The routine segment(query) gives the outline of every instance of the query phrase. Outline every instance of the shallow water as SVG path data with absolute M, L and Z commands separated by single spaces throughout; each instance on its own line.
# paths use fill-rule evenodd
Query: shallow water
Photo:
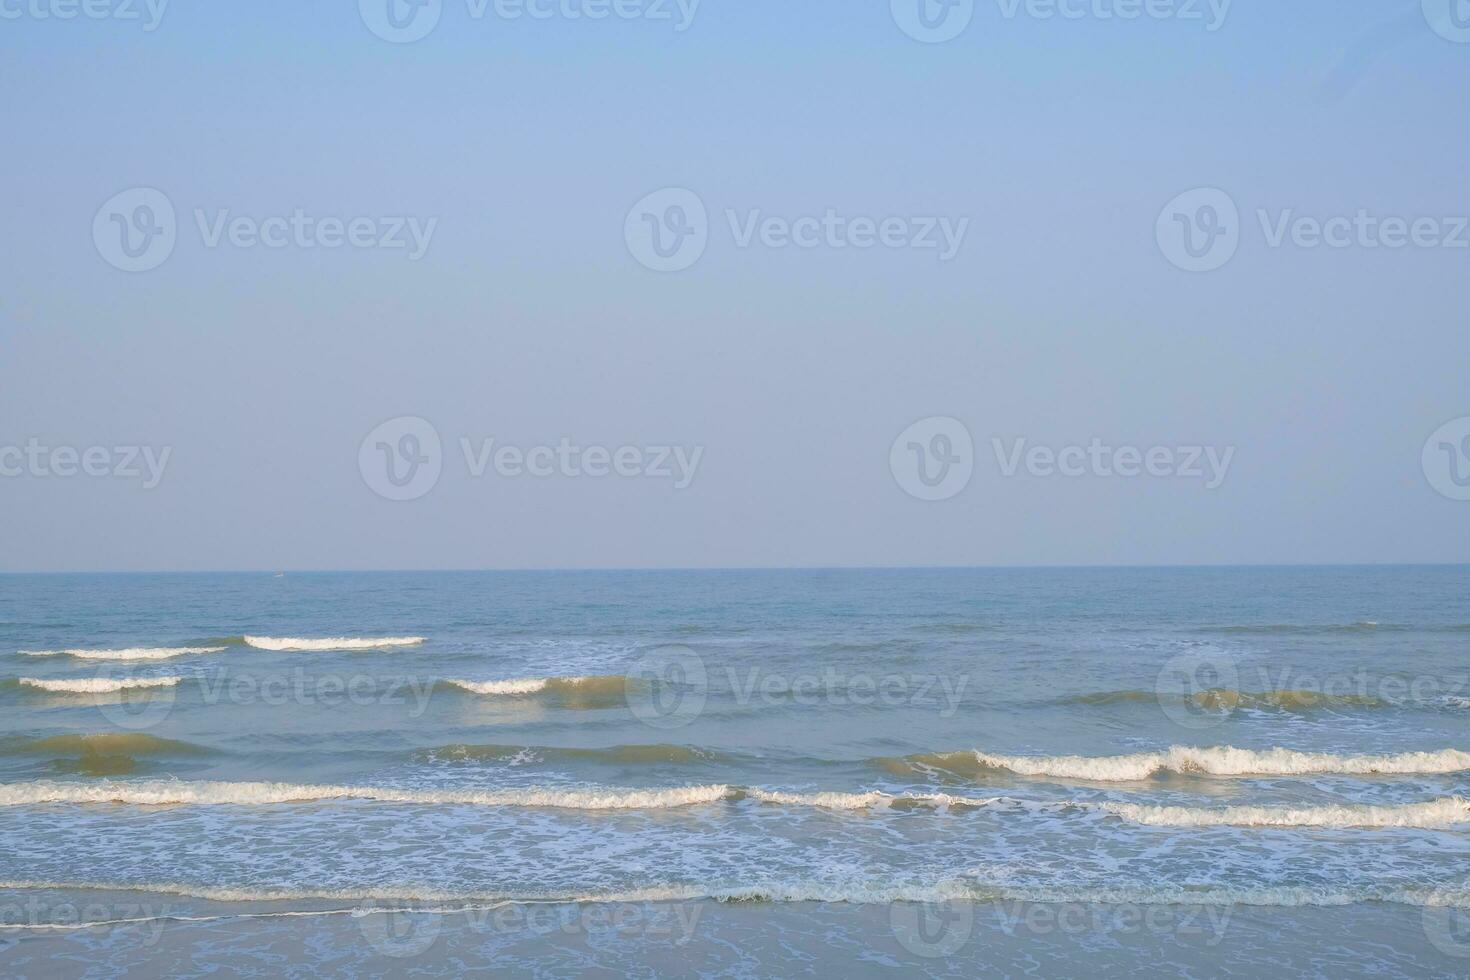
M 48 958 L 98 950 L 145 971 L 137 935 L 165 923 L 159 945 L 177 963 L 315 964 L 329 971 L 478 961 L 565 975 L 590 955 L 607 969 L 659 956 L 651 928 L 503 928 L 488 942 L 473 909 L 602 909 L 634 919 L 703 909 L 703 929 L 672 946 L 698 970 L 752 973 L 877 971 L 896 962 L 937 976 L 988 968 L 1055 975 L 1065 963 L 1122 971 L 1155 957 L 1200 975 L 1266 971 L 1252 944 L 1271 935 L 1301 973 L 1446 973 L 1470 967 L 1470 699 L 1470 568 L 1016 570 L 49 576 L 0 576 L 0 881 L 4 882 L 0 967 L 22 973 Z M 1005 927 L 1008 907 L 1069 915 L 1076 928 Z M 1202 946 L 1185 922 L 1219 920 L 1220 942 Z M 1326 934 L 1337 934 L 1354 955 L 1312 957 Z M 287 952 L 277 961 L 251 951 L 248 935 Z M 421 921 L 439 922 L 424 950 L 413 948 Z M 79 930 L 76 921 L 141 920 Z M 806 929 L 831 942 L 794 941 Z

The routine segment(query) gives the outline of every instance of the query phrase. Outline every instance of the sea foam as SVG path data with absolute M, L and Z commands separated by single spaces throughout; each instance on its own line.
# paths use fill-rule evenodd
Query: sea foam
M 1153 826 L 1186 827 L 1240 826 L 1245 827 L 1444 828 L 1470 822 L 1470 803 L 1458 796 L 1419 803 L 1396 805 L 1338 805 L 1307 807 L 1237 806 L 1221 808 L 1204 808 L 1116 803 L 1102 803 L 1103 809 L 1132 822 Z
M 1282 748 L 1259 750 L 1224 747 L 1201 748 L 1175 746 L 1163 751 L 1100 757 L 1068 756 L 1016 756 L 989 754 L 978 751 L 939 753 L 908 757 L 905 761 L 911 766 L 929 766 L 977 775 L 989 770 L 1006 770 L 1020 775 L 1109 782 L 1145 780 L 1161 772 L 1214 776 L 1350 774 L 1355 775 L 1424 774 L 1455 772 L 1470 769 L 1470 753 L 1453 749 L 1385 755 L 1350 756 L 1303 752 Z
M 125 690 L 170 687 L 177 685 L 183 678 L 177 676 L 145 678 L 97 678 L 62 680 L 40 679 L 21 677 L 18 683 L 23 687 L 28 687 L 54 693 L 95 694 L 117 692 Z
M 723 785 L 652 789 L 596 788 L 577 789 L 535 788 L 493 791 L 453 790 L 413 790 L 358 786 L 306 785 L 273 782 L 110 781 L 95 783 L 44 781 L 0 785 L 0 806 L 52 803 L 110 803 L 140 805 L 256 805 L 339 800 L 360 800 L 411 804 L 539 807 L 589 810 L 670 808 L 725 799 L 731 789 Z
M 623 691 L 627 680 L 620 676 L 566 676 L 562 677 L 519 678 L 500 680 L 478 681 L 447 678 L 443 680 L 443 684 L 481 695 L 527 695 L 546 691 L 571 693 L 582 692 L 591 693 L 612 691 L 616 693 Z
M 273 651 L 332 651 L 365 650 L 417 645 L 423 643 L 425 638 L 416 636 L 351 638 L 345 637 L 310 638 L 252 636 L 247 634 L 242 638 L 247 646 Z
M 521 903 L 634 903 L 708 900 L 722 902 L 819 902 L 865 904 L 1016 901 L 1038 903 L 1272 907 L 1341 906 L 1365 902 L 1386 902 L 1421 907 L 1470 908 L 1470 890 L 1462 887 L 1404 886 L 1335 887 L 1320 885 L 1255 885 L 1202 887 L 1153 883 L 1141 885 L 1072 885 L 1053 887 L 1019 887 L 994 884 L 969 877 L 926 884 L 880 880 L 731 880 L 701 884 L 651 884 L 619 890 L 525 890 L 447 889 L 425 885 L 342 887 L 304 885 L 295 887 L 257 887 L 171 882 L 126 882 L 19 880 L 0 881 L 0 890 L 71 890 L 168 894 L 221 902 L 283 902 L 319 900 L 359 903 L 388 901 L 418 903 L 516 902 Z M 417 908 L 422 912 L 453 912 L 459 908 Z M 355 915 L 373 911 L 358 904 Z
M 132 660 L 159 660 L 188 655 L 221 652 L 227 648 L 223 646 L 202 647 L 134 648 L 111 650 L 77 649 L 53 650 L 25 650 L 17 651 L 22 655 L 39 657 L 48 656 L 69 656 L 82 659 L 127 661 Z

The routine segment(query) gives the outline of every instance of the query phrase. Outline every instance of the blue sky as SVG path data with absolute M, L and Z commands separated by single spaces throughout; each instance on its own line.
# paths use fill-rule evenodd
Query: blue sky
M 980 1 L 961 35 L 934 45 L 907 37 L 883 2 L 700 2 L 686 31 L 660 19 L 475 18 L 464 0 L 445 0 L 436 28 L 416 43 L 393 44 L 370 33 L 355 3 L 169 4 L 152 32 L 139 21 L 37 18 L 49 0 L 5 0 L 0 27 L 0 81 L 6 92 L 0 331 L 0 446 L 171 448 L 157 487 L 123 476 L 0 476 L 0 505 L 10 517 L 0 569 L 402 568 L 1463 561 L 1470 552 L 1470 503 L 1436 493 L 1420 460 L 1426 438 L 1447 420 L 1470 416 L 1467 248 L 1271 245 L 1263 222 L 1368 214 L 1435 221 L 1445 235 L 1470 211 L 1465 113 L 1470 47 L 1435 34 L 1419 2 L 1232 3 L 1217 30 L 1179 16 L 1101 19 L 1119 0 L 1087 0 L 1078 19 L 1006 16 L 1003 0 Z M 1188 477 L 1004 474 L 992 440 L 1064 448 L 1099 438 L 1112 446 L 1235 447 L 1227 477 L 1214 489 Z M 703 448 L 695 478 L 472 475 L 460 439 L 508 444 Z M 969 222 L 951 260 L 923 248 L 741 247 L 730 222 L 822 215 Z M 199 223 L 290 216 L 435 221 L 427 250 L 210 245 Z M 708 210 L 706 251 L 680 272 L 646 269 L 624 242 L 625 219 L 639 198 L 666 187 L 691 190 Z M 1156 237 L 1156 218 L 1175 195 L 1200 187 L 1222 189 L 1240 210 L 1238 250 L 1213 272 L 1177 269 Z M 360 470 L 359 447 L 374 426 L 407 415 L 427 420 L 442 439 L 442 475 L 418 500 L 384 500 Z M 93 219 L 114 194 L 139 187 L 161 190 L 176 211 L 177 245 L 156 269 L 122 272 L 93 243 Z M 890 465 L 890 445 L 911 422 L 956 418 L 974 439 L 973 477 L 947 500 L 916 500 Z

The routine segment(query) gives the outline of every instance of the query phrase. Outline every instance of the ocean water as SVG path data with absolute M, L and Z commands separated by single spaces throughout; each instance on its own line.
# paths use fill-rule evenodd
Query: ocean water
M 1122 975 L 1170 967 L 1196 975 L 1440 976 L 1470 973 L 1470 567 L 111 575 L 0 576 L 0 973 L 45 976 L 228 972 L 300 975 L 421 974 L 485 966 L 541 975 L 702 973 L 756 976 L 847 973 Z

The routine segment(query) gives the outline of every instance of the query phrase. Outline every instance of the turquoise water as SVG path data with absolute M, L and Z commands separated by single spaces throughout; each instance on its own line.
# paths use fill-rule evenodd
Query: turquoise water
M 748 973 L 906 968 L 937 975 L 1105 954 L 1120 972 L 1204 937 L 1178 964 L 1197 973 L 1246 963 L 1296 924 L 1339 935 L 1335 972 L 1463 973 L 1470 944 L 1459 909 L 1470 907 L 1470 569 L 1462 567 L 1341 568 L 0 576 L 0 907 L 0 969 L 22 972 L 85 949 L 149 970 L 138 949 L 165 949 L 185 971 L 250 956 L 231 937 L 286 944 L 288 965 L 403 971 L 462 961 L 564 974 L 600 965 Z M 1074 911 L 1076 929 L 1046 929 L 1025 916 Z M 629 921 L 587 925 L 587 909 L 615 910 Z M 1153 915 L 1148 929 L 1122 930 L 1118 914 Z M 811 928 L 828 938 L 805 946 L 794 938 Z

